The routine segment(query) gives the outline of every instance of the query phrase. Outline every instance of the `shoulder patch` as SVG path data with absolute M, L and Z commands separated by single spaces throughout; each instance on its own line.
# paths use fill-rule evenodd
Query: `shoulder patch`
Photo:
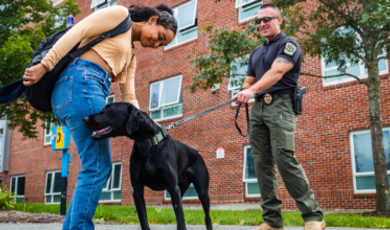
M 288 54 L 286 55 L 292 56 L 294 55 L 297 49 L 297 48 L 293 43 L 287 42 L 283 51 L 283 53 Z

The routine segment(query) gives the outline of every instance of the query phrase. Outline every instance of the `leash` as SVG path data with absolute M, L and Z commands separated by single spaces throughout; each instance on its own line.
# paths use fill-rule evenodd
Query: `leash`
M 170 125 L 165 126 L 165 129 L 168 130 L 172 128 L 175 128 L 189 121 L 194 119 L 211 112 L 229 104 L 236 101 L 236 98 L 235 98 L 231 100 L 223 103 L 219 105 L 209 109 L 202 112 L 189 117 L 178 121 L 173 123 Z M 237 119 L 239 112 L 240 108 L 242 104 L 238 104 L 236 108 L 235 120 L 235 124 L 237 129 L 242 136 L 246 137 L 249 133 L 249 123 L 250 119 L 249 118 L 248 105 L 246 102 L 246 111 L 248 130 L 246 134 L 244 135 L 242 135 L 241 130 L 238 125 L 237 123 Z

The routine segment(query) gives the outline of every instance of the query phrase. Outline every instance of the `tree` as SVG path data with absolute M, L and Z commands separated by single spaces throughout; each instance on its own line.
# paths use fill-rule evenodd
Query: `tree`
M 295 38 L 300 44 L 304 55 L 308 54 L 313 57 L 326 57 L 326 64 L 334 63 L 338 66 L 338 74 L 327 76 L 322 76 L 309 73 L 300 73 L 305 75 L 322 78 L 328 78 L 346 76 L 354 78 L 362 84 L 367 85 L 369 106 L 369 120 L 371 132 L 377 199 L 376 211 L 381 212 L 390 212 L 390 192 L 383 141 L 380 96 L 380 81 L 378 64 L 381 59 L 390 60 L 390 0 L 326 0 L 310 1 L 316 6 L 306 11 L 303 6 L 307 5 L 308 0 L 274 0 L 273 4 L 277 5 L 283 12 L 284 22 L 282 29 L 285 33 Z M 239 64 L 233 62 L 238 57 L 250 52 L 262 42 L 257 29 L 253 22 L 248 26 L 239 31 L 224 28 L 214 29 L 211 23 L 203 27 L 209 34 L 208 45 L 210 53 L 196 55 L 191 61 L 193 67 L 196 71 L 189 89 L 194 92 L 198 87 L 206 89 L 211 87 L 216 83 L 220 83 L 224 77 L 234 77 L 238 65 L 243 65 L 247 62 L 247 58 L 240 59 Z M 360 64 L 364 65 L 368 73 L 368 79 L 362 79 L 347 70 L 348 65 Z M 215 0 L 216 4 L 221 0 Z
M 19 79 L 23 76 L 24 71 L 32 56 L 33 51 L 37 48 L 41 41 L 52 34 L 66 28 L 66 19 L 68 15 L 77 15 L 81 12 L 76 3 L 71 0 L 67 0 L 59 7 L 54 7 L 52 1 L 42 0 L 1 0 L 0 5 L 0 69 L 0 85 L 3 86 Z M 12 129 L 18 129 L 25 137 L 32 138 L 36 138 L 38 133 L 36 129 L 36 124 L 38 119 L 45 121 L 58 122 L 53 113 L 44 113 L 34 110 L 28 103 L 24 103 L 18 100 L 9 104 L 0 105 L 0 119 L 8 119 L 11 123 L 10 125 Z

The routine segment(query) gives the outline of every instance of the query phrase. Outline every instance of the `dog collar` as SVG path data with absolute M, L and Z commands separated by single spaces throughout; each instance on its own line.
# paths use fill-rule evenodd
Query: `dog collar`
M 167 135 L 167 133 L 164 127 L 162 127 L 162 129 L 156 135 L 149 139 L 142 141 L 136 141 L 137 145 L 140 147 L 150 147 L 154 145 L 156 145 L 164 139 Z

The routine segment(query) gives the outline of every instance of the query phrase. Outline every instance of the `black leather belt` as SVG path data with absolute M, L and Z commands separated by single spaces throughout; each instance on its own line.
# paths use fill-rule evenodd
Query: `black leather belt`
M 271 95 L 276 96 L 275 99 L 278 98 L 291 98 L 292 96 L 291 94 L 287 93 L 283 93 L 279 94 L 275 93 L 274 94 L 270 93 L 268 94 L 273 94 Z M 255 97 L 256 102 L 263 101 L 264 97 L 265 94 Z

